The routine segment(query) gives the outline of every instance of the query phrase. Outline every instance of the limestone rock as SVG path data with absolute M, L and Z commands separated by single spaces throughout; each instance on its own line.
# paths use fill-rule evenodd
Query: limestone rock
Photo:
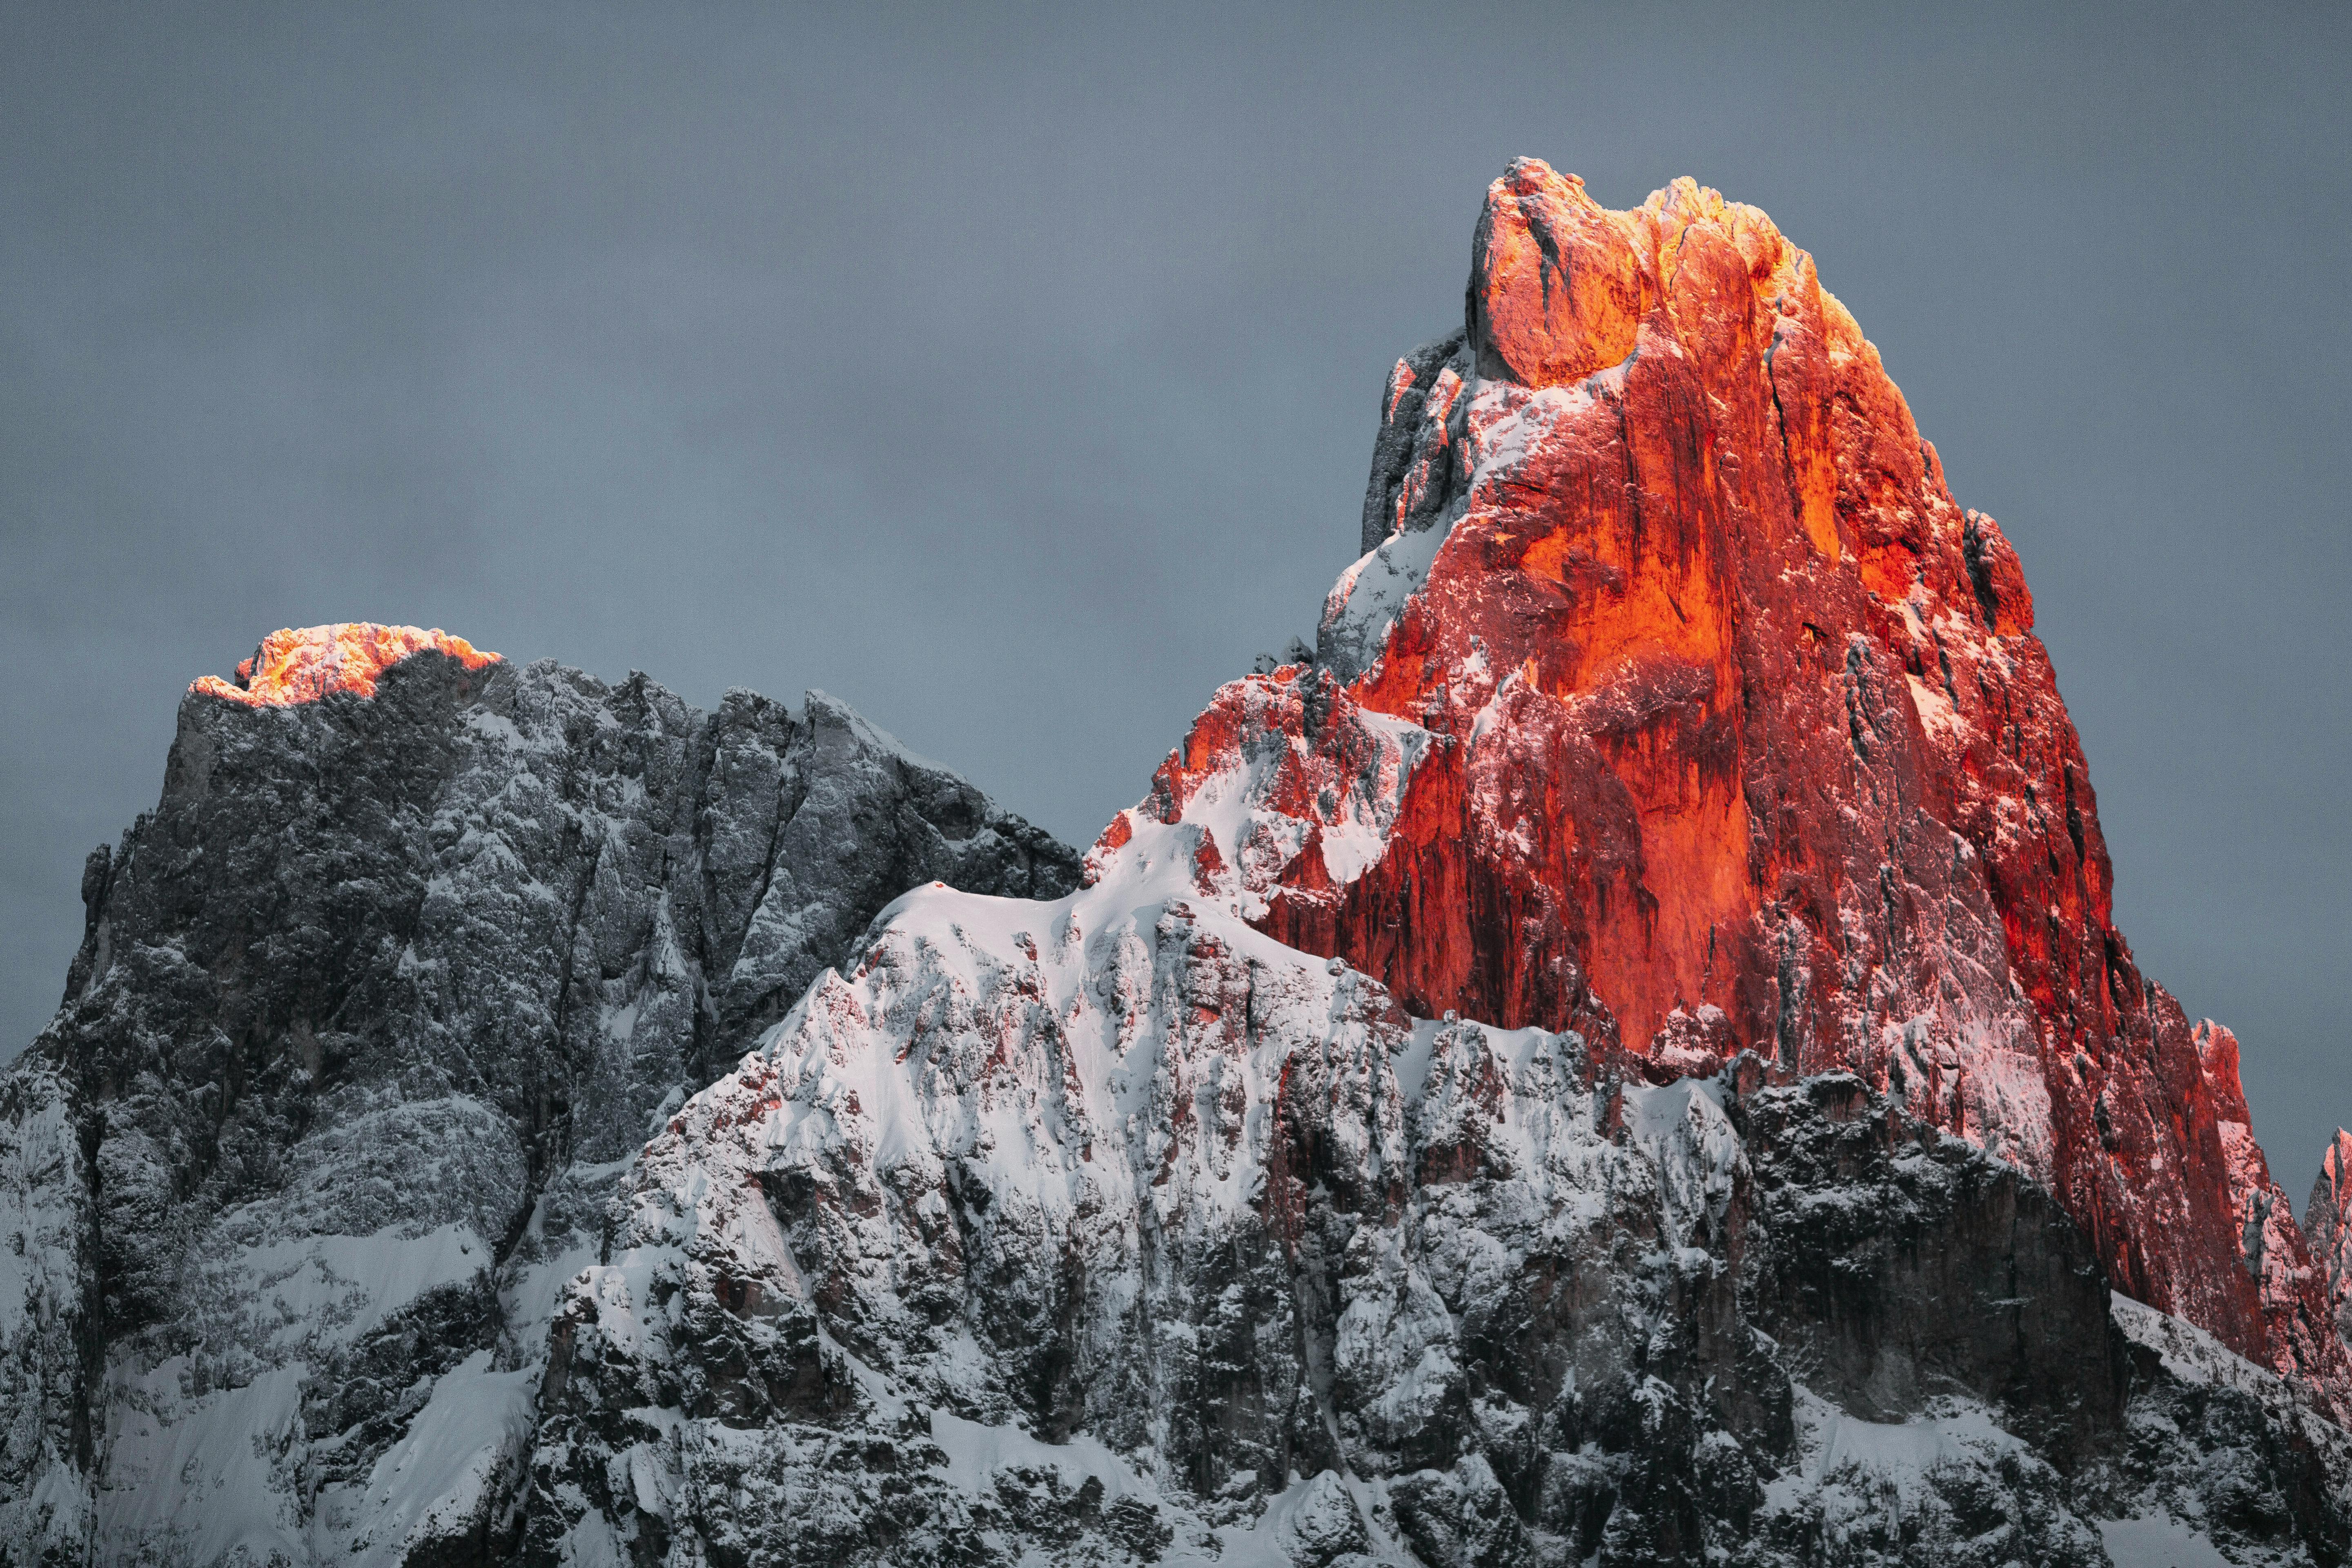
M 15 1238 L 0 1276 L 0 1333 L 10 1391 L 0 1470 L 0 1562 L 79 1561 L 94 1534 L 100 1561 L 314 1560 L 397 1563 L 512 1538 L 552 1294 L 600 1247 L 604 1194 L 659 1116 L 730 1065 L 898 893 L 929 879 L 1012 898 L 1052 894 L 1074 881 L 1076 856 L 817 692 L 796 710 L 740 691 L 703 714 L 640 676 L 614 687 L 546 662 L 519 668 L 440 633 L 347 625 L 274 634 L 231 684 L 200 680 L 184 701 L 160 805 L 88 868 L 88 928 L 56 1020 L 0 1081 L 0 1232 Z

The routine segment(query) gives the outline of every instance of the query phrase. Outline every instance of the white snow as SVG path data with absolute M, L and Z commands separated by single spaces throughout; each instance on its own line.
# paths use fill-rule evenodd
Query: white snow
M 535 1365 L 502 1372 L 492 1371 L 490 1352 L 478 1351 L 436 1384 L 429 1401 L 403 1436 L 378 1459 L 364 1487 L 331 1489 L 319 1498 L 311 1532 L 319 1562 L 348 1557 L 355 1568 L 398 1568 L 411 1542 L 451 1532 L 477 1510 L 488 1489 L 509 1479 L 526 1461 L 532 1436 L 540 1369 Z
M 1343 571 L 1328 597 L 1318 644 L 1323 657 L 1349 676 L 1379 658 L 1393 623 L 1407 603 L 1419 593 L 1450 530 L 1434 525 L 1407 533 L 1394 534 Z
M 302 1371 L 290 1365 L 267 1373 L 242 1387 L 215 1391 L 179 1411 L 180 1419 L 163 1425 L 150 1412 L 176 1404 L 177 1384 L 189 1369 L 184 1358 L 173 1358 L 109 1401 L 110 1463 L 100 1497 L 98 1559 L 101 1564 L 138 1561 L 143 1547 L 160 1538 L 170 1540 L 180 1561 L 211 1563 L 241 1550 L 254 1563 L 268 1563 L 274 1552 L 296 1563 L 310 1555 L 299 1524 L 296 1479 L 281 1462 L 300 1439 Z
M 1917 1481 L 1937 1467 L 1967 1460 L 1973 1452 L 2000 1453 L 2021 1449 L 2025 1445 L 1999 1426 L 1984 1407 L 1962 1404 L 1940 1414 L 1898 1424 L 1864 1421 L 1820 1402 L 1811 1410 L 1819 1449 L 1811 1468 L 1820 1477 L 1833 1477 L 1849 1469 L 1874 1479 L 1897 1482 Z
M 100 1563 L 132 1562 L 163 1540 L 192 1562 L 209 1563 L 243 1552 L 254 1563 L 281 1553 L 293 1563 L 354 1554 L 357 1562 L 397 1563 L 403 1541 L 422 1520 L 465 1508 L 499 1468 L 518 1465 L 529 1443 L 537 1366 L 493 1374 L 482 1351 L 438 1384 L 405 1438 L 386 1455 L 365 1488 L 329 1488 L 306 1508 L 302 1473 L 309 1449 L 300 1401 L 323 1356 L 362 1337 L 431 1289 L 473 1280 L 488 1271 L 492 1249 L 468 1225 L 451 1222 L 412 1236 L 395 1225 L 370 1234 L 297 1237 L 224 1250 L 204 1260 L 190 1300 L 196 1350 L 148 1367 L 126 1352 L 110 1367 L 110 1437 L 99 1505 Z
M 2282 1385 L 2275 1374 L 2231 1351 L 2210 1333 L 2187 1321 L 2115 1290 L 2110 1297 L 2111 1317 L 2129 1340 L 2158 1352 L 2165 1369 L 2185 1381 L 2199 1385 L 2228 1387 L 2260 1395 Z
M 982 1425 L 934 1409 L 929 1422 L 933 1439 L 948 1456 L 948 1472 L 960 1487 L 980 1495 L 990 1492 L 996 1471 L 1010 1468 L 1055 1472 L 1074 1491 L 1091 1477 L 1102 1483 L 1106 1503 L 1129 1495 L 1158 1502 L 1159 1489 L 1141 1477 L 1125 1458 L 1086 1433 L 1076 1433 L 1062 1444 L 1046 1444 L 1017 1426 Z
M 76 1214 L 68 1196 L 81 1184 L 79 1144 L 62 1096 L 51 1096 L 39 1104 L 0 1142 L 0 1346 L 13 1345 L 33 1324 L 41 1303 L 50 1299 L 51 1276 L 64 1266 L 73 1240 Z
M 252 1323 L 263 1331 L 248 1343 L 267 1342 L 289 1348 L 352 1342 L 382 1324 L 388 1316 L 438 1286 L 462 1283 L 489 1268 L 492 1248 L 467 1226 L 450 1223 L 418 1237 L 404 1236 L 396 1226 L 365 1236 L 320 1236 L 247 1247 L 216 1266 L 237 1282 L 226 1287 L 242 1294 Z
M 1946 692 L 1913 675 L 1906 675 L 1916 711 L 1930 738 L 1949 745 L 1964 745 L 1969 737 L 1970 728 L 1967 720 L 1957 712 Z
M 1322 1556 L 1313 1547 L 1348 1527 L 1347 1514 L 1352 1513 L 1359 1529 L 1369 1525 L 1370 1500 L 1379 1489 L 1326 1470 L 1310 1479 L 1292 1478 L 1286 1487 L 1268 1500 L 1263 1513 L 1246 1526 L 1228 1527 L 1187 1540 L 1181 1537 L 1160 1562 L 1180 1568 L 1295 1568 L 1298 1562 Z M 1409 1565 L 1419 1561 L 1392 1542 L 1371 1538 L 1372 1562 Z
M 2097 1523 L 2103 1544 L 2116 1568 L 2233 1568 L 2230 1559 L 2222 1554 L 2207 1535 L 2178 1521 L 2161 1515 L 2119 1521 L 2102 1521 Z
M 840 722 L 872 748 L 893 754 L 902 761 L 923 769 L 943 773 L 955 772 L 946 764 L 920 753 L 842 700 L 813 687 L 804 692 L 803 713 L 812 721 L 820 710 L 828 718 Z

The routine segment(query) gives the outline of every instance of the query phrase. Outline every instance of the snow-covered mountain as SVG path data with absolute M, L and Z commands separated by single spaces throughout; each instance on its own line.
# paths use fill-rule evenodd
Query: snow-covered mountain
M 706 715 L 638 676 L 615 688 L 547 662 L 519 668 L 413 627 L 335 626 L 272 636 L 231 685 L 208 677 L 184 699 L 160 805 L 88 867 L 88 927 L 58 1017 L 0 1082 L 0 1562 L 413 1562 L 425 1543 L 500 1540 L 519 1499 L 551 1306 L 566 1279 L 596 1256 L 614 1176 L 662 1119 L 740 1056 L 907 886 L 932 879 L 1004 896 L 1054 895 L 1075 883 L 1078 857 L 817 692 L 795 710 L 740 691 Z
M 796 711 L 738 694 L 706 717 L 638 679 L 616 689 L 406 627 L 289 631 L 187 698 L 160 809 L 90 865 L 88 932 L 58 1019 L 0 1084 L 0 1563 L 712 1564 L 1195 1563 L 1292 1564 L 2343 1563 L 2352 1556 L 2352 1134 L 2338 1142 L 2299 1226 L 2253 1140 L 2228 1030 L 2189 1022 L 2115 931 L 2095 796 L 2011 549 L 1992 520 L 1958 507 L 1874 349 L 1769 218 L 1684 180 L 1622 214 L 1526 160 L 1488 191 L 1461 331 L 1401 360 L 1383 395 L 1361 547 L 1328 600 L 1317 647 L 1224 687 L 1133 806 L 1079 858 L 815 693 Z

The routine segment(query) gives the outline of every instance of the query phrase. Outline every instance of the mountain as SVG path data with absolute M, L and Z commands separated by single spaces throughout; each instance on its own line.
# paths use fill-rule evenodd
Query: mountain
M 1912 1115 L 1998 1153 L 2049 1188 L 2090 1237 L 2115 1285 L 2321 1392 L 2339 1422 L 2352 1412 L 2352 1370 L 2247 1123 L 2232 1038 L 2196 1028 L 2136 963 L 2112 921 L 2112 876 L 2083 752 L 2059 696 L 2017 558 L 1993 520 L 1954 504 L 1937 460 L 1855 323 L 1763 216 L 1682 181 L 1630 215 L 1604 213 L 1573 179 L 1522 163 L 1491 193 L 1475 247 L 1466 334 L 1402 363 L 1390 385 L 1360 565 L 1335 594 L 1324 624 L 1330 702 L 1411 719 L 1443 741 L 1411 780 L 1377 861 L 1339 887 L 1307 849 L 1253 869 L 1260 928 L 1383 978 L 1413 1010 L 1585 1031 L 1651 1075 L 1707 1071 L 1748 1048 L 1783 1073 L 1851 1069 Z M 1151 808 L 1164 816 L 1233 761 L 1212 737 L 1164 774 Z
M 199 679 L 183 701 L 159 806 L 88 864 L 86 932 L 56 1019 L 0 1082 L 0 1227 L 16 1239 L 0 1261 L 0 1562 L 416 1562 L 412 1539 L 478 1538 L 503 1529 L 528 1445 L 550 1300 L 595 1251 L 606 1188 L 652 1126 L 738 1058 L 898 893 L 929 879 L 1002 896 L 1050 896 L 1074 884 L 1077 855 L 817 692 L 796 710 L 739 690 L 705 714 L 639 675 L 615 687 L 548 662 L 517 668 L 436 631 L 346 625 L 273 634 L 231 681 Z
M 1359 559 L 1339 576 L 1312 648 L 1229 684 L 1082 861 L 814 692 L 797 713 L 737 693 L 705 717 L 638 679 L 616 689 L 406 627 L 287 632 L 185 701 L 162 806 L 90 868 L 89 927 L 58 1019 L 0 1085 L 0 1228 L 25 1238 L 0 1266 L 10 1415 L 0 1453 L 0 1562 L 797 1564 L 2342 1563 L 2352 1557 L 2352 1206 L 2341 1140 L 2299 1225 L 2252 1137 L 2230 1032 L 2187 1019 L 2116 931 L 2095 800 L 2014 552 L 1991 519 L 1958 508 L 1874 350 L 1769 218 L 1684 180 L 1619 213 L 1541 163 L 1520 160 L 1486 194 L 1460 331 L 1399 361 L 1382 396 Z

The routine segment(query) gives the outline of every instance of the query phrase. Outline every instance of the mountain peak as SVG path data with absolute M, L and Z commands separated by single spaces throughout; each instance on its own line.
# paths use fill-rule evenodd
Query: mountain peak
M 337 623 L 300 628 L 284 628 L 268 635 L 254 654 L 237 665 L 234 682 L 215 676 L 201 677 L 189 690 L 253 707 L 304 704 L 340 690 L 371 698 L 378 678 L 392 666 L 427 649 L 453 657 L 470 670 L 499 661 L 499 654 L 476 649 L 468 641 L 440 630 L 369 623 Z
M 2251 1133 L 2227 1031 L 2200 1030 L 2137 967 L 2113 920 L 2113 878 L 2085 758 L 2058 689 L 2018 556 L 1993 519 L 1961 506 L 1874 348 L 1766 214 L 1683 178 L 1620 213 L 1539 161 L 1517 160 L 1490 186 L 1473 241 L 1464 331 L 1401 359 L 1389 378 L 1363 516 L 1363 551 L 1328 596 L 1312 679 L 1238 681 L 1219 693 L 1139 811 L 1213 831 L 1253 926 L 1380 978 L 1415 1016 L 1575 1031 L 1654 1083 L 1753 1053 L 1782 1079 L 1850 1071 L 1919 1120 L 1974 1142 L 2051 1187 L 2091 1235 L 2120 1289 L 2209 1328 L 2238 1352 L 2312 1383 L 2352 1415 L 2352 1364 L 2305 1278 L 2306 1254 Z M 1245 799 L 1250 819 L 1208 824 Z

